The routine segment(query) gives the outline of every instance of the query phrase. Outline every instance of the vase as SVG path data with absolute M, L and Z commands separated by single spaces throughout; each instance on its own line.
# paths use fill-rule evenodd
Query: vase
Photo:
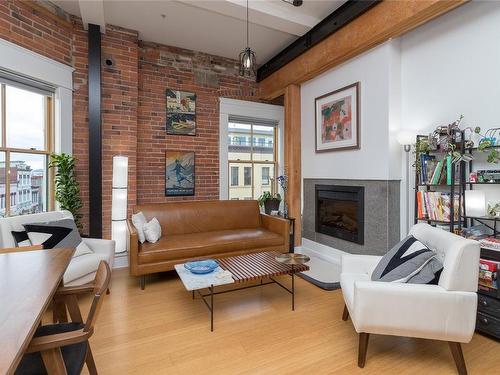
M 271 198 L 273 199 L 267 199 L 264 203 L 264 209 L 266 214 L 270 215 L 271 213 L 271 211 L 275 211 L 279 210 L 280 200 L 276 198 Z
M 283 206 L 283 216 L 284 218 L 288 218 L 288 205 L 286 201 L 284 201 Z

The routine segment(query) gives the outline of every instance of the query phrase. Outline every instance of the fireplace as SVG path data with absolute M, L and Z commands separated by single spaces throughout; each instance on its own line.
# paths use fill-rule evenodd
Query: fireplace
M 315 220 L 316 228 L 316 232 L 324 234 L 362 245 L 364 244 L 364 187 L 360 186 L 315 185 L 316 199 L 316 216 Z

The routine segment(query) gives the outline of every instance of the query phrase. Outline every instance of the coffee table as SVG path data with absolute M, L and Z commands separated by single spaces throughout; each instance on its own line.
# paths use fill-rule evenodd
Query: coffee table
M 215 271 L 209 274 L 201 275 L 196 275 L 185 269 L 184 264 L 175 265 L 175 269 L 184 285 L 187 290 L 192 292 L 192 298 L 195 299 L 195 293 L 199 295 L 207 307 L 210 312 L 210 322 L 211 332 L 214 328 L 214 296 L 220 294 L 272 284 L 276 284 L 291 294 L 292 312 L 295 307 L 295 284 L 294 279 L 295 273 L 301 272 L 309 270 L 308 266 L 304 264 L 286 264 L 278 262 L 275 258 L 283 254 L 278 252 L 263 252 L 217 259 L 220 265 Z M 260 281 L 260 283 L 238 287 L 220 291 L 214 289 L 219 286 L 233 284 L 244 284 L 253 281 Z M 275 276 L 291 275 L 291 289 L 275 279 Z M 231 273 L 231 277 L 222 277 L 227 270 Z M 203 293 L 203 289 L 208 289 L 208 293 Z

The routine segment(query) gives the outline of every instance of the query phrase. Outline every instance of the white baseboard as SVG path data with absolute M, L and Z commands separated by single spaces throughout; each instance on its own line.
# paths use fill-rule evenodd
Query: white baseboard
M 334 263 L 340 265 L 342 256 L 348 254 L 348 253 L 316 242 L 302 237 L 302 246 L 294 248 L 299 254 L 302 250 L 306 250 L 303 252 L 309 252 L 318 257 L 328 262 Z
M 120 254 L 116 254 L 115 257 L 113 267 L 113 269 L 123 268 L 127 268 L 129 266 L 129 262 L 128 253 L 127 252 Z

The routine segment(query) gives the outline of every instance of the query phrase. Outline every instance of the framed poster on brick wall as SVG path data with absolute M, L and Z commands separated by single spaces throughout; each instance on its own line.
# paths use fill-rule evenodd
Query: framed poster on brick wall
M 177 90 L 167 89 L 166 92 L 166 109 L 167 113 L 166 120 L 166 130 L 167 134 L 176 135 L 187 135 L 196 136 L 196 94 Z
M 195 153 L 192 151 L 166 151 L 165 154 L 166 167 L 165 176 L 166 183 L 165 196 L 193 196 L 195 193 Z

